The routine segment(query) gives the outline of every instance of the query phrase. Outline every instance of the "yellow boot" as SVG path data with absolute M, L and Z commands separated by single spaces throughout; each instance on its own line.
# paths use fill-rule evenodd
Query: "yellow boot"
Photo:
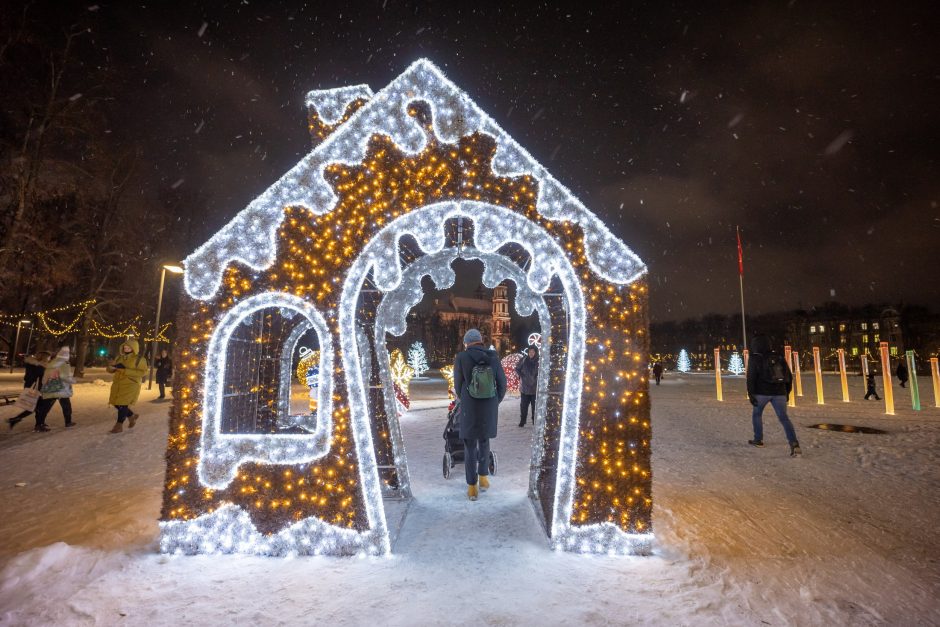
M 468 489 L 467 492 L 469 500 L 476 501 L 478 496 L 478 488 L 476 484 L 471 484 L 473 485 L 468 485 Z
M 484 475 L 479 475 L 478 480 L 479 478 L 479 489 L 482 491 L 486 491 L 490 486 L 489 479 L 488 481 L 488 476 Z

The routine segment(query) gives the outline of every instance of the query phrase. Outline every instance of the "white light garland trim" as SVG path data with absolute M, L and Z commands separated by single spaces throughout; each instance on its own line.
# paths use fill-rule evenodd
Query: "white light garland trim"
M 403 269 L 400 286 L 385 295 L 377 309 L 375 320 L 376 346 L 383 345 L 386 334 L 401 336 L 407 331 L 407 316 L 410 310 L 423 300 L 424 290 L 421 282 L 424 275 L 431 278 L 437 291 L 453 287 L 456 277 L 452 264 L 458 258 L 483 261 L 482 283 L 492 289 L 507 280 L 513 281 L 517 287 L 514 308 L 520 316 L 529 316 L 537 311 L 541 327 L 546 330 L 545 340 L 548 344 L 551 327 L 550 315 L 543 298 L 528 288 L 524 271 L 507 257 L 492 253 L 484 253 L 473 247 L 456 248 L 452 247 L 419 257 Z M 401 484 L 401 494 L 411 495 L 406 449 L 401 434 L 398 407 L 399 402 L 393 388 L 386 384 L 384 391 L 386 413 L 389 418 L 389 428 L 395 462 Z M 544 454 L 544 419 L 537 423 L 530 467 L 529 495 L 538 499 L 537 485 L 538 473 Z M 541 417 L 545 415 L 547 403 L 548 376 L 539 376 L 536 400 L 536 416 Z M 387 382 L 393 380 L 387 350 L 378 353 L 381 380 Z M 550 372 L 550 356 L 547 350 L 540 353 L 540 372 Z M 540 502 L 535 508 L 540 520 L 544 518 Z M 366 373 L 362 379 L 369 380 Z
M 274 464 L 297 464 L 311 462 L 325 455 L 330 449 L 332 430 L 333 379 L 329 376 L 322 377 L 318 392 L 318 411 L 316 416 L 300 416 L 301 425 L 311 433 L 305 434 L 225 434 L 221 432 L 224 384 L 229 342 L 234 331 L 248 316 L 267 308 L 279 308 L 295 312 L 305 318 L 304 327 L 317 329 L 320 347 L 320 373 L 332 373 L 334 350 L 327 322 L 312 304 L 296 296 L 280 292 L 266 292 L 249 297 L 225 313 L 210 338 L 206 362 L 203 406 L 204 410 L 200 444 L 201 448 L 197 467 L 199 479 L 203 486 L 222 490 L 236 477 L 238 466 L 250 461 Z M 283 407 L 283 399 L 279 399 L 279 405 Z M 282 387 L 278 395 L 285 394 Z
M 275 534 L 265 535 L 257 531 L 247 512 L 233 504 L 227 502 L 214 511 L 191 520 L 161 522 L 160 548 L 162 553 L 179 554 L 195 554 L 234 553 L 254 555 L 287 557 L 293 555 L 380 555 L 380 544 L 369 531 L 362 533 L 328 524 L 318 518 L 310 517 L 297 522 Z
M 225 227 L 186 259 L 185 287 L 190 296 L 202 300 L 210 299 L 220 287 L 224 268 L 237 260 L 259 272 L 271 266 L 276 256 L 276 232 L 283 219 L 285 206 L 302 206 L 317 214 L 327 213 L 336 205 L 337 197 L 323 175 L 329 164 L 362 164 L 369 140 L 376 135 L 387 135 L 402 151 L 414 155 L 428 144 L 424 129 L 407 111 L 411 102 L 426 102 L 432 109 L 434 134 L 442 142 L 453 143 L 478 131 L 493 137 L 497 146 L 492 169 L 500 176 L 530 175 L 538 181 L 539 191 L 536 208 L 545 219 L 576 222 L 583 230 L 586 256 L 590 266 L 597 275 L 613 283 L 629 284 L 647 272 L 644 263 L 590 211 L 428 60 L 420 59 L 369 101 L 279 180 L 251 203 Z M 342 103 L 356 93 L 366 94 L 367 86 L 355 86 L 346 90 L 326 90 L 314 93 L 308 100 L 323 107 L 329 116 L 335 116 Z
M 370 100 L 373 95 L 371 88 L 365 84 L 347 86 L 330 89 L 308 91 L 305 101 L 308 108 L 314 110 L 319 116 L 321 121 L 327 125 L 334 125 L 341 120 L 349 104 L 358 99 Z

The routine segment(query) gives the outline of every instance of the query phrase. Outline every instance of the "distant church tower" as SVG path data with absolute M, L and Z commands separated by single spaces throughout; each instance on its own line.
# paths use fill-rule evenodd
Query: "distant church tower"
M 492 334 L 491 341 L 499 354 L 510 349 L 510 316 L 508 306 L 508 289 L 503 283 L 494 288 L 492 300 L 493 305 L 492 316 Z

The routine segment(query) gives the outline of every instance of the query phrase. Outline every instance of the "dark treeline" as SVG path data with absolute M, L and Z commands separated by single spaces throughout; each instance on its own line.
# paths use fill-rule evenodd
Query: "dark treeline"
M 140 317 L 153 321 L 160 264 L 178 260 L 195 242 L 191 220 L 205 202 L 189 192 L 166 191 L 155 196 L 140 182 L 148 161 L 135 138 L 117 136 L 110 124 L 123 105 L 120 93 L 126 82 L 104 43 L 97 40 L 94 11 L 62 9 L 54 21 L 34 3 L 26 3 L 16 11 L 6 11 L 0 24 L 0 313 L 13 314 L 42 310 L 93 299 L 96 303 L 68 335 L 39 337 L 40 343 L 70 342 L 76 349 L 79 367 L 85 362 L 89 325 L 93 318 L 114 323 Z M 0 324 L 0 351 L 11 351 L 16 325 Z M 171 321 L 176 302 L 170 289 L 163 319 Z

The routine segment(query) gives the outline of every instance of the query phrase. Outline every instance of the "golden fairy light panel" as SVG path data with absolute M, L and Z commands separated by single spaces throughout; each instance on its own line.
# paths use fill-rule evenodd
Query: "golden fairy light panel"
M 312 152 L 186 260 L 187 307 L 181 318 L 176 397 L 172 413 L 161 524 L 161 550 L 184 553 L 238 552 L 270 555 L 388 553 L 390 546 L 383 496 L 411 497 L 407 466 L 393 403 L 385 401 L 394 384 L 383 331 L 376 332 L 376 312 L 382 302 L 418 302 L 402 290 L 419 290 L 404 271 L 422 259 L 449 264 L 448 251 L 471 251 L 493 273 L 508 259 L 515 269 L 510 274 L 540 301 L 547 381 L 541 389 L 529 491 L 554 547 L 577 552 L 647 554 L 652 543 L 649 398 L 645 369 L 648 358 L 646 268 L 638 257 L 431 63 L 420 59 L 377 95 L 364 85 L 310 93 L 308 126 L 316 145 Z M 309 388 L 309 409 L 289 403 L 298 386 Z

